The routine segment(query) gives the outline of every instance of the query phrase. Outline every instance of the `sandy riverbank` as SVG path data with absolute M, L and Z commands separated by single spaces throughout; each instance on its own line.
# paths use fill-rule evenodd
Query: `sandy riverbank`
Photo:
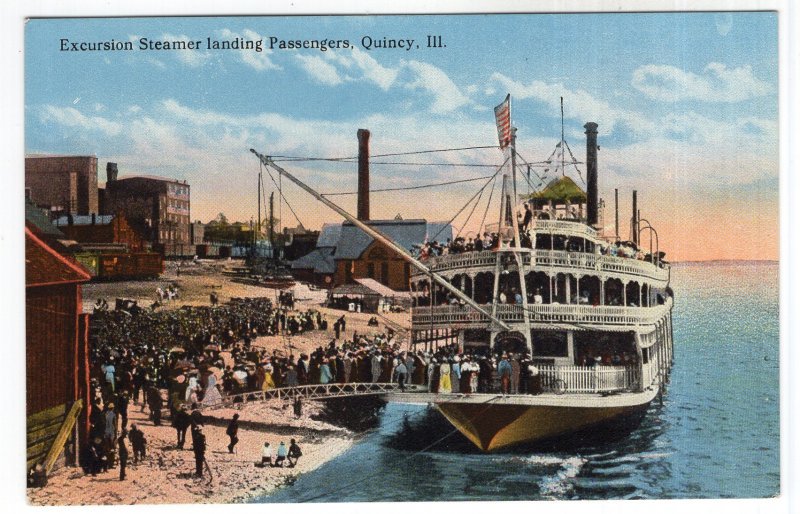
M 94 477 L 84 474 L 80 468 L 65 467 L 54 471 L 46 488 L 28 489 L 28 499 L 32 505 L 118 505 L 184 503 L 222 503 L 241 502 L 258 495 L 266 494 L 349 450 L 356 435 L 344 429 L 312 418 L 319 412 L 320 405 L 310 402 L 304 403 L 302 417 L 295 418 L 291 404 L 275 400 L 266 403 L 245 405 L 238 409 L 220 409 L 207 411 L 206 435 L 208 447 L 206 457 L 212 470 L 213 478 L 194 479 L 194 458 L 189 437 L 184 451 L 176 448 L 176 433 L 167 418 L 162 426 L 155 427 L 135 404 L 129 407 L 129 425 L 136 422 L 148 438 L 148 457 L 137 465 L 129 461 L 126 481 L 120 482 L 118 468 Z M 209 292 L 216 291 L 223 303 L 234 297 L 277 297 L 274 289 L 236 283 L 223 273 L 224 268 L 242 264 L 235 262 L 201 262 L 196 274 L 183 272 L 178 277 L 174 263 L 169 263 L 165 274 L 158 280 L 87 284 L 84 288 L 84 310 L 89 312 L 97 298 L 105 297 L 113 307 L 114 298 L 138 299 L 140 305 L 148 306 L 152 301 L 156 287 L 172 283 L 180 287 L 180 298 L 164 307 L 170 310 L 185 305 L 208 305 Z M 366 323 L 372 315 L 365 313 L 347 313 L 322 307 L 326 293 L 300 285 L 294 288 L 297 310 L 312 308 L 322 311 L 331 324 L 344 313 L 347 320 L 347 336 L 351 338 L 353 332 L 372 334 L 385 330 L 385 326 L 369 327 Z M 253 343 L 268 349 L 293 347 L 295 355 L 327 344 L 334 336 L 333 329 L 325 331 L 313 331 L 293 337 L 278 336 L 260 337 Z M 275 448 L 281 440 L 287 444 L 294 437 L 302 448 L 303 456 L 295 468 L 261 468 L 254 466 L 260 459 L 261 448 L 266 440 Z M 228 438 L 225 434 L 227 423 L 237 411 L 240 415 L 239 441 L 236 455 L 227 452 Z M 392 320 L 404 326 L 409 326 L 409 314 L 389 314 Z M 399 336 L 398 341 L 405 344 L 405 338 Z
M 119 481 L 119 467 L 93 477 L 84 474 L 80 468 L 62 468 L 51 474 L 47 487 L 27 490 L 32 505 L 120 505 L 182 503 L 225 503 L 245 501 L 256 495 L 266 494 L 292 480 L 299 474 L 312 470 L 349 449 L 353 440 L 353 433 L 326 423 L 310 419 L 319 409 L 312 402 L 306 403 L 301 418 L 295 418 L 291 405 L 274 401 L 269 403 L 248 405 L 240 410 L 222 409 L 207 412 L 205 428 L 208 444 L 206 458 L 212 471 L 211 477 L 197 478 L 193 476 L 195 463 L 189 435 L 185 450 L 176 449 L 176 431 L 168 423 L 155 428 L 137 406 L 132 406 L 129 423 L 137 423 L 148 439 L 148 454 L 144 462 L 128 465 L 126 481 Z M 304 453 L 295 468 L 260 468 L 255 466 L 265 441 L 269 441 L 275 449 L 281 440 L 287 444 L 294 437 Z M 227 452 L 228 438 L 225 434 L 227 423 L 236 411 L 240 414 L 239 442 L 234 455 Z

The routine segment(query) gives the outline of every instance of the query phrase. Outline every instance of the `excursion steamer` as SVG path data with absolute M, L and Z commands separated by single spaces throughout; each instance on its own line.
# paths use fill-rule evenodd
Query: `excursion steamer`
M 459 348 L 498 357 L 504 352 L 528 356 L 534 389 L 523 394 L 498 395 L 496 383 L 489 393 L 438 395 L 433 404 L 458 430 L 484 451 L 558 438 L 605 427 L 635 428 L 651 401 L 661 392 L 672 363 L 672 292 L 669 286 L 670 268 L 658 249 L 657 234 L 647 221 L 639 218 L 635 194 L 631 230 L 633 241 L 619 242 L 618 227 L 613 237 L 603 238 L 598 221 L 597 164 L 597 123 L 585 123 L 587 187 L 585 194 L 565 172 L 566 166 L 578 164 L 563 137 L 546 163 L 558 168 L 558 153 L 560 149 L 561 176 L 551 179 L 546 188 L 526 198 L 530 213 L 519 223 L 517 206 L 505 206 L 518 197 L 514 177 L 516 154 L 508 97 L 496 110 L 501 145 L 509 154 L 510 167 L 505 171 L 499 224 L 493 226 L 499 236 L 491 249 L 430 257 L 425 262 L 430 271 L 417 270 L 411 275 L 412 291 L 418 292 L 411 319 L 414 342 L 430 349 L 444 342 L 458 341 Z M 439 284 L 430 282 L 431 273 L 441 276 L 492 314 L 494 321 L 452 299 Z M 651 250 L 646 256 L 639 248 L 639 233 L 648 230 Z M 569 150 L 570 162 L 565 159 L 565 150 Z
M 563 134 L 563 113 L 561 141 L 546 162 L 557 175 L 539 190 L 519 201 L 517 155 L 508 97 L 495 111 L 501 150 L 505 153 L 498 222 L 485 227 L 495 237 L 485 249 L 418 259 L 407 250 L 347 212 L 293 176 L 267 156 L 251 150 L 263 164 L 274 169 L 411 264 L 411 288 L 415 299 L 412 311 L 412 346 L 429 350 L 456 341 L 462 351 L 493 356 L 504 354 L 525 355 L 535 386 L 517 394 L 502 394 L 496 384 L 475 393 L 400 393 L 389 395 L 389 400 L 432 404 L 462 433 L 484 452 L 543 440 L 560 439 L 608 426 L 634 428 L 666 382 L 672 361 L 672 297 L 670 267 L 659 250 L 657 233 L 648 221 L 639 218 L 635 191 L 630 225 L 632 241 L 619 241 L 618 216 L 614 235 L 606 236 L 597 215 L 603 210 L 598 198 L 597 123 L 586 123 L 586 191 L 565 173 L 569 165 L 580 171 Z M 639 233 L 648 231 L 649 254 L 639 249 Z

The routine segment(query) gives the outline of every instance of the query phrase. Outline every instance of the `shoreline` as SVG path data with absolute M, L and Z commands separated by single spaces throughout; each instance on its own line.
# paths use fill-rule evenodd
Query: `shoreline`
M 220 409 L 211 411 L 206 415 L 205 428 L 208 444 L 206 456 L 212 474 L 205 473 L 202 479 L 193 476 L 195 463 L 189 433 L 184 450 L 176 448 L 176 431 L 168 423 L 155 427 L 139 409 L 137 405 L 131 405 L 129 424 L 136 423 L 147 436 L 147 455 L 143 461 L 135 465 L 129 456 L 126 481 L 119 481 L 119 466 L 93 477 L 84 473 L 80 467 L 61 467 L 50 474 L 46 487 L 26 489 L 30 506 L 178 504 L 217 503 L 246 503 L 254 498 L 270 494 L 293 481 L 302 474 L 313 470 L 349 450 L 358 439 L 357 434 L 325 422 L 312 419 L 319 411 L 319 404 L 312 402 L 305 403 L 302 417 L 295 419 L 291 406 L 277 400 L 248 404 L 239 409 Z M 294 437 L 304 451 L 295 468 L 261 468 L 254 465 L 261 460 L 260 450 L 265 440 L 275 448 L 281 440 L 287 443 Z M 233 455 L 227 452 L 228 438 L 224 432 L 233 413 L 240 414 L 239 442 Z
M 134 422 L 143 430 L 147 439 L 147 456 L 144 463 L 134 464 L 130 442 L 126 482 L 119 481 L 119 467 L 95 476 L 85 475 L 80 467 L 62 467 L 51 472 L 46 487 L 26 489 L 28 505 L 41 506 L 230 503 L 245 503 L 258 496 L 268 495 L 305 473 L 311 471 L 349 450 L 358 439 L 359 433 L 312 418 L 320 412 L 322 403 L 310 401 L 304 402 L 302 417 L 295 418 L 292 405 L 281 400 L 270 401 L 204 411 L 207 443 L 206 457 L 213 474 L 212 481 L 196 479 L 192 476 L 195 466 L 189 433 L 184 450 L 176 449 L 177 436 L 169 417 L 162 418 L 162 426 L 155 427 L 145 414 L 140 412 L 141 404 L 130 403 L 128 427 Z M 104 297 L 112 301 L 117 297 L 136 299 L 144 307 L 148 307 L 158 284 L 174 283 L 180 287 L 180 297 L 161 308 L 172 311 L 183 305 L 207 305 L 210 291 L 218 292 L 221 304 L 235 297 L 277 297 L 277 289 L 234 282 L 224 272 L 231 267 L 242 264 L 237 261 L 202 261 L 194 265 L 183 266 L 179 276 L 176 264 L 168 263 L 164 273 L 158 280 L 89 283 L 83 289 L 83 312 L 90 312 L 97 298 Z M 340 311 L 321 306 L 327 293 L 299 283 L 295 285 L 296 310 L 318 309 L 330 322 L 343 314 L 347 316 L 349 329 L 364 334 L 381 332 L 381 328 L 368 326 L 369 314 Z M 326 346 L 334 336 L 332 326 L 327 330 L 317 330 L 291 335 L 259 336 L 253 344 L 269 350 L 284 349 L 289 345 L 297 352 L 309 352 L 319 346 Z M 269 440 L 274 452 L 281 440 L 287 444 L 294 437 L 304 453 L 295 468 L 257 468 L 254 463 L 261 461 L 261 446 Z M 239 442 L 233 455 L 226 450 L 229 440 L 225 433 L 228 422 L 235 412 L 240 414 Z M 409 314 L 387 314 L 395 322 L 408 323 Z M 406 341 L 400 333 L 397 341 Z

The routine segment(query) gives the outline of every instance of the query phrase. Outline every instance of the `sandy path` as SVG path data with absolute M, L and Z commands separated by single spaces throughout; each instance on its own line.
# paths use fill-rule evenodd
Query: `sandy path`
M 135 422 L 144 432 L 148 441 L 148 455 L 143 463 L 133 464 L 129 462 L 126 482 L 119 481 L 119 468 L 95 476 L 84 475 L 80 468 L 62 468 L 51 474 L 47 487 L 28 490 L 29 501 L 34 505 L 82 505 L 186 503 L 221 503 L 243 501 L 255 495 L 268 493 L 301 473 L 309 471 L 346 451 L 352 445 L 352 436 L 348 431 L 309 418 L 317 412 L 317 406 L 310 402 L 305 405 L 303 416 L 296 420 L 291 407 L 278 400 L 262 404 L 250 404 L 239 410 L 221 409 L 208 412 L 204 431 L 208 442 L 206 458 L 212 471 L 213 479 L 194 477 L 194 456 L 191 450 L 191 436 L 187 435 L 186 450 L 177 450 L 175 430 L 168 423 L 157 428 L 133 405 L 129 423 Z M 288 445 L 290 438 L 295 438 L 304 452 L 295 468 L 260 468 L 255 466 L 265 441 L 269 441 L 274 450 L 282 440 Z M 227 452 L 228 437 L 224 434 L 228 421 L 236 411 L 240 414 L 239 442 L 234 455 Z
M 53 472 L 46 487 L 27 491 L 32 505 L 116 505 L 182 503 L 223 503 L 243 501 L 255 495 L 266 494 L 302 473 L 312 470 L 349 449 L 352 444 L 354 433 L 310 418 L 319 411 L 319 404 L 305 402 L 302 417 L 295 419 L 291 405 L 275 400 L 265 403 L 246 405 L 237 410 L 221 409 L 205 412 L 209 419 L 205 431 L 208 447 L 206 457 L 213 472 L 213 480 L 193 478 L 194 459 L 189 436 L 185 450 L 177 450 L 175 431 L 166 419 L 164 425 L 156 428 L 134 404 L 129 409 L 129 423 L 138 423 L 148 439 L 148 456 L 143 463 L 132 465 L 132 450 L 125 482 L 120 482 L 118 468 L 94 477 L 84 474 L 80 468 L 64 467 Z M 220 271 L 225 267 L 242 265 L 235 262 L 200 264 L 197 275 L 184 273 L 178 277 L 172 264 L 160 280 L 95 283 L 84 286 L 84 309 L 89 312 L 98 297 L 105 297 L 112 305 L 116 297 L 138 299 L 143 306 L 149 305 L 156 287 L 174 283 L 182 289 L 180 299 L 164 308 L 171 309 L 185 305 L 207 305 L 210 291 L 216 291 L 224 303 L 232 297 L 277 297 L 277 290 L 235 283 Z M 270 351 L 274 348 L 285 349 L 292 344 L 295 355 L 326 345 L 334 337 L 333 322 L 344 313 L 347 321 L 347 336 L 352 337 L 353 331 L 371 335 L 384 331 L 386 326 L 370 327 L 366 324 L 372 315 L 365 313 L 349 313 L 320 307 L 326 292 L 311 290 L 303 284 L 294 289 L 298 309 L 316 308 L 326 316 L 330 328 L 326 331 L 314 331 L 291 337 L 277 336 L 261 337 L 254 343 Z M 257 468 L 263 442 L 269 441 L 275 450 L 280 441 L 287 443 L 294 437 L 304 452 L 296 468 Z M 240 414 L 239 442 L 236 455 L 227 453 L 228 437 L 224 434 L 228 422 L 236 411 Z M 410 314 L 400 313 L 386 316 L 404 326 L 410 326 Z M 398 337 L 398 342 L 405 343 L 406 337 Z

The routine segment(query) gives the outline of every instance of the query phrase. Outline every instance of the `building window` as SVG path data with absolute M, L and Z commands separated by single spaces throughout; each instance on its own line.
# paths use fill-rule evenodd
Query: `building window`
M 389 267 L 388 262 L 385 261 L 381 263 L 381 271 L 380 282 L 383 284 L 388 286 L 389 282 Z
M 369 262 L 367 268 L 367 272 L 368 278 L 374 279 L 375 277 L 375 265 L 373 262 Z

